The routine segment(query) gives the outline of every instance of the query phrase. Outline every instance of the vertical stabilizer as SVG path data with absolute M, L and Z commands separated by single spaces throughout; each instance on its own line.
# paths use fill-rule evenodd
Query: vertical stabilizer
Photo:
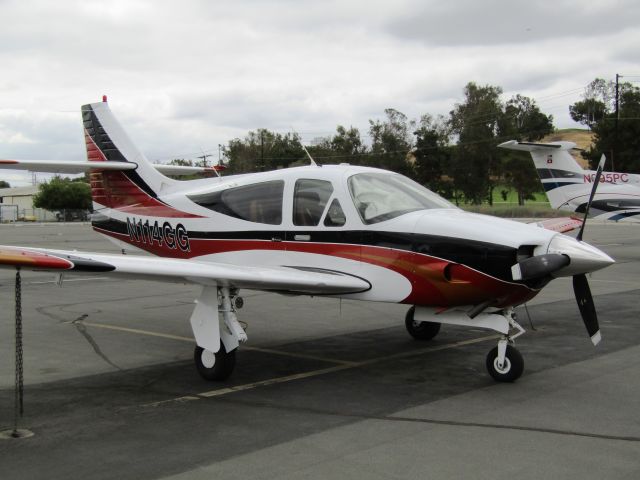
M 520 142 L 513 140 L 499 145 L 499 147 L 513 150 L 529 152 L 533 160 L 540 179 L 552 207 L 557 209 L 566 207 L 568 201 L 575 196 L 571 193 L 576 185 L 583 185 L 586 171 L 580 166 L 569 152 L 572 148 L 576 148 L 576 144 L 572 142 L 563 142 L 541 143 Z
M 162 187 L 176 182 L 159 173 L 130 139 L 111 111 L 107 102 L 103 102 L 85 105 L 81 108 L 83 121 L 88 160 L 98 162 L 117 161 L 135 163 L 135 170 L 121 171 L 103 171 L 97 170 L 91 173 L 91 185 L 94 209 L 114 208 L 123 210 L 130 207 L 150 209 L 161 204 L 157 199 Z

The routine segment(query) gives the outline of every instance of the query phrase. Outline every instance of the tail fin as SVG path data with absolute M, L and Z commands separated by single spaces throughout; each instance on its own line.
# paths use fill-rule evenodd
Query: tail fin
M 533 143 L 512 140 L 499 145 L 499 147 L 513 150 L 526 151 L 530 153 L 543 186 L 552 207 L 556 209 L 566 207 L 567 201 L 574 196 L 568 192 L 573 192 L 575 185 L 583 185 L 585 176 L 588 172 L 583 169 L 569 152 L 577 144 L 570 142 Z
M 572 149 L 576 148 L 576 144 L 572 142 L 532 143 L 512 140 L 499 145 L 499 147 L 509 149 L 530 152 L 539 175 L 541 170 L 554 170 L 553 178 L 567 178 L 571 176 L 566 174 L 566 172 L 583 174 L 583 169 L 569 152 Z
M 124 211 L 134 211 L 139 214 L 148 214 L 165 205 L 157 199 L 162 188 L 176 182 L 159 173 L 129 138 L 109 108 L 107 101 L 85 105 L 81 108 L 83 121 L 88 161 L 107 162 L 112 161 L 136 163 L 136 170 L 118 171 L 95 171 L 91 173 L 91 187 L 94 209 L 112 208 Z

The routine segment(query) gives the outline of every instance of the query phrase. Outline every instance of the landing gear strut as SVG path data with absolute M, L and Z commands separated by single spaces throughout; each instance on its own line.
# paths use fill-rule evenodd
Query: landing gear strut
M 220 381 L 227 379 L 234 369 L 236 353 L 239 344 L 247 340 L 247 335 L 237 319 L 235 310 L 242 307 L 242 299 L 237 296 L 237 291 L 226 287 L 214 287 L 208 286 L 203 288 L 191 318 L 191 324 L 197 345 L 194 352 L 194 361 L 198 372 L 205 380 Z

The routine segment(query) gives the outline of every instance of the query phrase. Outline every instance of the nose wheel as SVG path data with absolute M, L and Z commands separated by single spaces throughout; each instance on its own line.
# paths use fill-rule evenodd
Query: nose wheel
M 506 345 L 506 349 L 503 357 L 502 362 L 499 353 L 500 345 L 493 348 L 488 354 L 486 358 L 486 366 L 489 373 L 494 380 L 501 382 L 512 382 L 516 380 L 522 375 L 524 368 L 524 363 L 523 358 L 519 351 L 514 347 L 510 345 Z

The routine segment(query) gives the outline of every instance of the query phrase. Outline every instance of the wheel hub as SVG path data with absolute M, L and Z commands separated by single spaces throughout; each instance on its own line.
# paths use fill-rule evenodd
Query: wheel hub
M 207 368 L 211 368 L 215 365 L 216 359 L 215 354 L 205 349 L 205 350 L 202 351 L 201 358 L 203 366 Z
M 500 366 L 499 359 L 496 357 L 494 361 L 494 367 L 497 372 L 501 374 L 505 374 L 509 372 L 511 368 L 511 363 L 508 358 L 505 357 L 503 366 Z

